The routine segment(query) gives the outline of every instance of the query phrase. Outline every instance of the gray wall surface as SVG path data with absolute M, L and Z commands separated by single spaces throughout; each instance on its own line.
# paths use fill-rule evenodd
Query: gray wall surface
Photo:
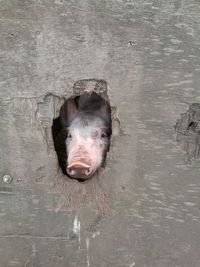
M 148 0 L 93 0 L 0 0 L 0 78 L 0 256 L 0 267 L 126 267 L 200 267 L 200 189 L 199 160 L 192 159 L 189 164 L 185 152 L 181 150 L 175 139 L 174 126 L 181 113 L 185 113 L 192 102 L 200 102 L 200 2 L 196 0 Z M 88 78 L 104 79 L 109 83 L 108 95 L 112 106 L 116 107 L 121 129 L 113 139 L 105 169 L 87 183 L 81 183 L 65 178 L 59 169 L 51 135 L 52 119 L 57 117 L 64 98 L 71 96 L 74 82 Z M 10 184 L 3 182 L 2 178 L 5 173 L 11 175 L 13 180 Z

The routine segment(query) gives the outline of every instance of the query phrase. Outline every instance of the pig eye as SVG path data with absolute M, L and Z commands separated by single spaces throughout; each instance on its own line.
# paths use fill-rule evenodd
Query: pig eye
M 71 133 L 68 133 L 67 138 L 69 139 L 73 138 L 72 137 Z
M 104 131 L 104 133 L 101 133 L 101 137 L 102 139 L 107 137 L 107 135 Z

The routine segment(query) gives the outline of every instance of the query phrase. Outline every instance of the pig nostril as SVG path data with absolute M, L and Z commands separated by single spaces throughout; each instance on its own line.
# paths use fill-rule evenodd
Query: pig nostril
M 76 175 L 76 170 L 74 169 L 67 168 L 67 170 L 68 174 L 72 176 Z
M 75 175 L 76 174 L 76 170 L 73 169 L 70 171 L 71 175 Z
M 91 174 L 92 170 L 91 168 L 88 168 L 84 170 L 85 175 L 88 176 Z

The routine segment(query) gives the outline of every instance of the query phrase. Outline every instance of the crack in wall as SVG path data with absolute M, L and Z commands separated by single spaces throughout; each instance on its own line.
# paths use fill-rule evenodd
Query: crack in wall
M 181 114 L 181 117 L 177 122 L 175 126 L 176 135 L 176 139 L 182 149 L 187 153 L 189 162 L 192 158 L 199 158 L 200 156 L 200 104 L 198 103 L 194 103 L 189 106 L 189 108 L 186 113 Z

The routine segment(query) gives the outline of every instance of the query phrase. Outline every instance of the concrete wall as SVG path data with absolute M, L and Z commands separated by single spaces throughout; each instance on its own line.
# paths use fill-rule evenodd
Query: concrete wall
M 1 0 L 0 5 L 0 54 L 1 58 L 0 107 L 0 210 L 0 267 L 69 267 L 74 266 L 107 267 L 146 267 L 186 267 L 190 266 L 199 267 L 200 226 L 199 197 L 200 190 L 199 169 L 199 160 L 192 160 L 191 164 L 187 164 L 187 156 L 177 145 L 174 135 L 174 126 L 181 113 L 186 112 L 190 103 L 200 101 L 199 89 L 200 75 L 200 1 L 170 0 L 161 1 L 89 0 L 68 1 L 64 0 Z M 51 135 L 52 120 L 57 116 L 64 98 L 71 95 L 74 82 L 88 78 L 103 78 L 109 83 L 108 95 L 112 106 L 116 106 L 121 124 L 122 132 L 114 138 L 105 169 L 99 176 L 84 184 L 69 180 L 60 173 Z M 4 174 L 10 174 L 13 181 L 9 184 L 2 180 Z

